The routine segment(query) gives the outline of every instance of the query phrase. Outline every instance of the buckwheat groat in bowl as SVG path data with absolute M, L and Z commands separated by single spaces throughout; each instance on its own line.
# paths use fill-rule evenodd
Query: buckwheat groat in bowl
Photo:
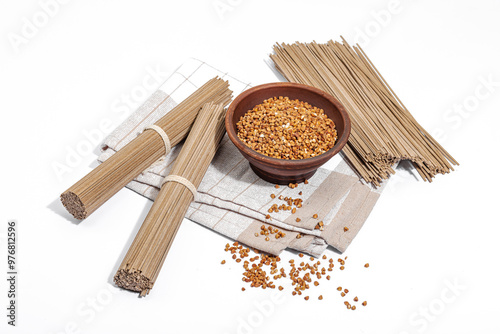
M 342 105 L 334 98 L 328 94 L 316 88 L 305 85 L 292 83 L 271 83 L 254 87 L 240 94 L 230 105 L 225 120 L 226 130 L 230 139 L 248 161 L 256 174 L 266 181 L 278 184 L 285 184 L 302 182 L 312 176 L 318 168 L 339 152 L 347 142 L 351 128 L 349 116 Z

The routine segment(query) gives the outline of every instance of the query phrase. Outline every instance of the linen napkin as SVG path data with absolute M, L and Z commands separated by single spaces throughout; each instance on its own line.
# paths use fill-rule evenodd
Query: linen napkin
M 190 205 L 186 217 L 191 220 L 249 246 L 276 255 L 287 248 L 318 256 L 330 245 L 339 251 L 344 252 L 365 222 L 386 184 L 376 189 L 360 180 L 339 154 L 327 163 L 328 168 L 320 168 L 308 182 L 293 189 L 283 185 L 278 187 L 261 179 L 251 170 L 248 162 L 239 152 L 226 135 L 199 188 L 197 201 Z M 138 109 L 105 139 L 101 147 L 103 152 L 98 158 L 99 163 L 104 161 L 142 132 L 145 127 L 154 123 L 180 102 L 208 80 L 217 75 L 229 81 L 230 87 L 236 96 L 251 85 L 222 72 L 203 62 L 195 59 L 190 59 L 175 71 L 150 98 L 143 103 Z M 182 146 L 180 143 L 166 156 L 160 159 L 127 185 L 128 188 L 152 200 L 157 196 L 162 180 L 169 172 Z M 285 203 L 279 196 L 303 199 L 302 207 L 293 214 L 289 211 L 280 211 L 276 213 L 269 213 L 268 209 L 274 204 L 280 205 Z M 262 225 L 272 225 L 285 233 L 284 237 L 277 239 L 272 234 L 268 241 L 260 234 L 257 238 L 254 233 L 259 233 Z M 324 223 L 322 231 L 315 228 L 320 221 Z M 316 213 L 319 218 L 312 218 Z M 269 214 L 271 219 L 265 218 Z

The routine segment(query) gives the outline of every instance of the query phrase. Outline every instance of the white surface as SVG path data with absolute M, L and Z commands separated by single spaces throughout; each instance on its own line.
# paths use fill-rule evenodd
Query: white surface
M 4 237 L 7 219 L 17 219 L 20 228 L 19 301 L 18 327 L 11 329 L 1 311 L 0 333 L 166 333 L 292 333 L 311 331 L 352 333 L 497 333 L 500 295 L 498 280 L 499 229 L 497 212 L 499 181 L 494 175 L 498 161 L 500 85 L 485 91 L 481 77 L 500 82 L 499 1 L 402 1 L 399 7 L 379 25 L 373 13 L 388 9 L 389 1 L 255 1 L 233 0 L 184 2 L 76 1 L 61 5 L 53 17 L 16 53 L 9 41 L 8 33 L 20 33 L 26 17 L 30 20 L 41 11 L 38 1 L 2 2 L 0 72 L 2 136 L 0 230 Z M 71 223 L 57 202 L 59 194 L 90 170 L 96 155 L 87 152 L 59 179 L 53 169 L 54 162 L 64 163 L 69 150 L 85 149 L 85 131 L 109 132 L 130 111 L 125 94 L 135 95 L 131 102 L 139 103 L 142 82 L 150 93 L 159 85 L 147 72 L 157 67 L 168 74 L 187 57 L 197 57 L 254 84 L 276 81 L 276 77 L 264 62 L 274 41 L 323 41 L 343 35 L 350 41 L 367 28 L 373 36 L 365 49 L 416 118 L 430 131 L 444 131 L 441 141 L 461 164 L 457 171 L 430 184 L 398 176 L 386 190 L 366 224 L 345 255 L 349 256 L 348 267 L 331 281 L 322 283 L 324 301 L 292 297 L 288 286 L 270 312 L 260 310 L 255 303 L 269 303 L 275 291 L 251 289 L 241 293 L 241 268 L 234 263 L 221 267 L 226 239 L 189 221 L 184 221 L 151 295 L 143 299 L 113 287 L 109 281 L 152 203 L 125 188 L 82 224 Z M 346 310 L 335 288 L 341 284 L 368 300 L 369 305 L 354 312 Z M 1 278 L 5 273 L 5 237 L 0 239 Z M 6 305 L 6 280 L 0 279 L 0 305 Z M 213 5 L 223 3 L 233 7 L 219 17 Z M 461 114 L 453 111 L 453 106 L 479 102 Z M 446 285 L 455 282 L 464 287 L 454 295 Z M 368 271 L 361 267 L 366 261 L 371 265 Z M 240 327 L 250 320 L 254 327 Z M 285 261 L 293 255 L 284 252 Z

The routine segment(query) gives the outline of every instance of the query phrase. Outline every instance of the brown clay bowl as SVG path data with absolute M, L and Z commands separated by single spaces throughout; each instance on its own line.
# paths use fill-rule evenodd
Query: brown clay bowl
M 351 129 L 350 119 L 345 109 L 335 98 L 319 89 L 309 86 L 300 84 L 279 82 L 260 85 L 247 90 L 240 94 L 229 106 L 225 120 L 225 125 L 228 136 L 244 157 L 248 160 L 253 171 L 261 178 L 271 183 L 280 184 L 299 183 L 313 176 L 317 169 L 339 152 L 348 141 Z M 337 141 L 333 148 L 318 156 L 300 160 L 290 160 L 273 158 L 259 153 L 248 147 L 238 138 L 236 124 L 244 114 L 268 98 L 282 96 L 307 102 L 311 105 L 322 109 L 335 124 L 337 132 Z

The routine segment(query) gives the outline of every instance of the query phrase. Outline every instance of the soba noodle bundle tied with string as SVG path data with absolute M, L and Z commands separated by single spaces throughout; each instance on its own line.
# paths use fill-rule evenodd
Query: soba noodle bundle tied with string
M 195 198 L 197 188 L 201 182 L 217 150 L 225 131 L 224 121 L 225 111 L 222 104 L 209 103 L 204 106 L 199 113 L 170 173 L 164 180 L 159 193 L 155 201 L 120 266 L 114 278 L 115 283 L 120 287 L 130 290 L 140 292 L 141 297 L 148 294 L 155 282 L 176 234 L 190 204 Z
M 68 211 L 76 218 L 81 220 L 86 218 L 115 194 L 147 168 L 164 155 L 169 153 L 170 149 L 186 137 L 199 111 L 205 103 L 211 102 L 226 105 L 232 100 L 232 92 L 229 88 L 228 82 L 216 77 L 210 80 L 179 104 L 153 125 L 148 127 L 136 138 L 72 186 L 61 195 L 61 201 Z

